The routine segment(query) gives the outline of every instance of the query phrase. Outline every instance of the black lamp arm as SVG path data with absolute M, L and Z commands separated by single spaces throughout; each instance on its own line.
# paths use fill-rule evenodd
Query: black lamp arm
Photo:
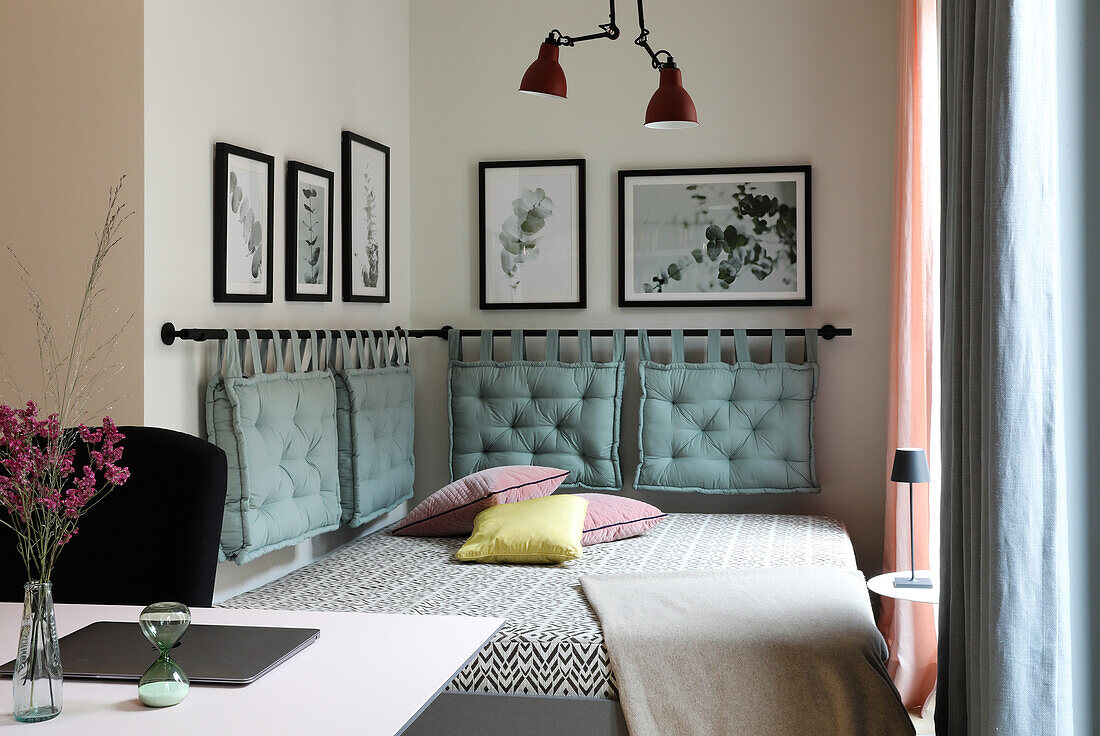
M 578 36 L 568 36 L 555 29 L 550 31 L 544 42 L 555 46 L 572 46 L 580 42 L 604 38 L 615 40 L 619 37 L 620 31 L 615 21 L 615 0 L 609 0 L 609 22 L 598 26 L 602 32 Z M 649 43 L 648 38 L 650 31 L 645 27 L 644 16 L 643 0 L 638 0 L 638 21 L 640 32 L 634 43 L 646 51 L 650 57 L 653 68 L 659 70 L 677 67 L 672 55 L 668 50 L 662 49 L 655 51 Z
M 640 33 L 634 42 L 648 53 L 651 59 L 651 63 L 654 69 L 659 70 L 667 68 L 676 68 L 675 60 L 670 52 L 664 49 L 654 51 L 648 41 L 648 37 L 650 32 L 645 26 L 644 17 L 643 0 L 638 0 L 638 18 Z M 663 54 L 667 56 L 667 61 L 661 61 L 660 56 Z
M 604 38 L 615 40 L 620 36 L 620 30 L 615 22 L 615 5 L 614 0 L 610 0 L 609 23 L 599 25 L 601 32 L 576 37 L 564 35 L 557 29 L 551 30 L 545 42 L 557 46 L 573 46 L 579 42 Z

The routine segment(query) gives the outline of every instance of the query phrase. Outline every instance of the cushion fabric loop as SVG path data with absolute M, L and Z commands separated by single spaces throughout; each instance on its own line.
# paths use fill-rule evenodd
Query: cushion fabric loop
M 560 353 L 560 334 L 558 329 L 548 329 L 546 332 L 546 339 L 545 360 L 549 362 L 558 362 L 561 360 Z
M 260 358 L 259 364 L 260 368 L 259 372 L 267 372 L 268 360 L 269 359 L 271 339 L 267 338 L 259 338 Z
M 482 329 L 480 337 L 480 351 L 479 356 L 481 361 L 490 361 L 494 360 L 494 337 L 492 329 Z
M 387 338 L 390 342 L 387 351 L 387 355 L 388 365 L 393 367 L 402 366 L 400 344 L 400 337 L 396 330 L 386 331 Z
M 734 331 L 735 351 L 735 359 L 738 364 L 752 364 L 751 355 L 749 349 L 747 331 L 744 329 L 737 329 Z
M 721 329 L 708 329 L 707 336 L 707 354 L 706 361 L 712 363 L 721 362 Z
M 368 351 L 369 357 L 368 365 L 360 366 L 364 368 L 380 368 L 385 367 L 384 351 L 380 351 L 379 346 L 380 337 L 376 335 L 374 330 L 367 330 L 365 336 L 365 345 Z
M 293 370 L 295 374 L 301 373 L 303 369 L 302 364 L 302 354 L 305 348 L 306 343 L 306 339 L 296 337 L 295 332 L 291 329 L 291 337 L 289 341 Z
M 227 328 L 229 337 L 225 340 L 219 342 L 219 370 L 217 374 L 226 377 L 242 377 L 243 373 L 242 367 L 241 342 L 236 336 L 236 328 Z M 225 358 L 224 372 L 222 368 L 222 353 L 224 347 Z
M 448 355 L 450 360 L 455 361 L 459 361 L 463 360 L 463 356 L 461 332 L 458 328 L 451 328 L 448 332 Z
M 261 375 L 265 373 L 265 368 L 263 359 L 261 355 L 260 342 L 255 329 L 247 329 L 248 338 L 247 339 L 252 361 L 252 375 Z
M 685 362 L 684 334 L 684 330 L 680 329 L 674 329 L 671 333 L 671 360 L 675 363 L 681 363 Z
M 651 349 L 650 342 L 647 330 L 643 329 L 638 330 L 637 338 L 639 361 L 647 361 L 651 360 Z
M 587 329 L 578 330 L 578 358 L 580 363 L 589 363 L 593 362 L 593 352 L 591 331 Z
M 217 345 L 217 353 L 215 365 L 212 375 L 215 376 L 219 376 L 224 375 L 225 346 L 227 341 L 225 340 L 218 340 Z
M 411 364 L 408 337 L 408 333 L 402 329 L 397 329 L 396 331 L 398 344 L 400 351 L 397 365 L 410 366 Z
M 787 361 L 786 350 L 786 330 L 781 328 L 772 330 L 771 341 L 771 363 L 783 363 Z
M 349 367 L 353 365 L 351 356 L 352 348 L 352 344 L 345 331 L 340 330 L 337 338 L 330 343 L 330 351 L 328 365 L 329 370 L 335 372 L 337 368 L 337 353 L 340 357 L 340 364 Z
M 349 341 L 349 346 L 356 359 L 354 364 L 348 363 L 348 356 L 345 354 L 345 368 L 355 367 L 364 368 L 368 366 L 369 358 L 362 331 L 356 331 Z
M 816 363 L 818 360 L 818 328 L 805 329 L 805 363 Z
M 519 329 L 511 329 L 510 341 L 511 361 L 523 361 L 527 359 L 525 336 L 523 330 Z
M 613 343 L 612 362 L 621 361 L 625 359 L 625 330 L 616 328 L 613 332 Z
M 322 340 L 325 339 L 325 330 L 313 330 L 310 337 L 311 345 L 311 351 L 309 369 L 317 371 L 323 370 L 320 360 L 323 354 Z
M 270 343 L 270 347 L 273 358 L 273 371 L 279 372 L 284 370 L 285 354 L 285 345 L 277 329 L 271 328 L 272 336 Z
M 396 349 L 395 345 L 396 339 L 393 331 L 387 330 L 380 331 L 379 355 L 382 359 L 382 367 L 392 367 L 396 365 Z

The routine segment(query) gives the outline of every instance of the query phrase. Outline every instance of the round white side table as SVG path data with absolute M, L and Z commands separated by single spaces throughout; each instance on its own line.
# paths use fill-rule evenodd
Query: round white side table
M 937 578 L 928 570 L 918 570 L 915 577 L 927 577 L 933 580 L 933 588 L 916 588 L 894 587 L 894 577 L 908 576 L 908 571 L 887 572 L 874 577 L 867 581 L 867 586 L 871 591 L 883 596 L 898 599 L 933 604 L 939 604 L 939 586 Z

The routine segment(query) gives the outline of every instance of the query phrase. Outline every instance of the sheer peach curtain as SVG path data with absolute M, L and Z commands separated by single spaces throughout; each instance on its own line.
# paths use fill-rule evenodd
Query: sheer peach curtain
M 891 351 L 891 386 L 886 479 L 895 447 L 920 447 L 928 450 L 934 483 L 914 485 L 915 556 L 917 570 L 936 567 L 929 551 L 938 548 L 932 537 L 936 535 L 938 467 L 938 415 L 936 389 L 937 285 L 936 260 L 939 230 L 939 107 L 936 0 L 899 0 L 898 112 L 895 172 L 894 252 Z M 907 707 L 923 707 L 936 685 L 936 634 L 933 605 L 883 598 L 879 625 L 890 649 L 889 669 Z M 909 568 L 909 518 L 908 489 L 887 481 L 887 499 L 884 570 L 900 570 Z

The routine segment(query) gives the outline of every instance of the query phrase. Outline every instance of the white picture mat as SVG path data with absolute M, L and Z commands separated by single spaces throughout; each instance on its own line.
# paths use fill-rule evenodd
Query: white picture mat
M 386 296 L 386 268 L 387 248 L 386 153 L 352 140 L 351 149 L 350 185 L 351 199 L 351 293 L 356 296 Z M 367 201 L 367 193 L 364 188 L 365 177 L 368 173 L 375 199 L 374 212 L 376 241 L 378 246 L 377 286 L 371 287 L 364 284 L 361 274 L 364 264 L 368 235 L 365 209 Z
M 550 167 L 485 168 L 485 237 L 486 302 L 491 304 L 576 302 L 580 300 L 580 173 L 576 164 Z M 553 211 L 540 235 L 538 258 L 521 265 L 521 287 L 514 292 L 501 266 L 500 255 L 502 247 L 499 237 L 501 226 L 513 213 L 512 202 L 519 197 L 523 189 L 534 189 L 542 188 L 553 202 Z
M 324 295 L 328 293 L 328 263 L 331 234 L 329 230 L 329 196 L 331 184 L 328 178 L 299 170 L 294 190 L 296 205 L 296 233 L 295 270 L 296 292 L 304 294 L 319 294 Z M 308 228 L 303 222 L 309 214 L 303 209 L 306 199 L 301 190 L 305 188 L 317 188 L 318 195 L 311 206 L 315 209 L 314 216 L 314 232 L 319 235 L 318 244 L 321 249 L 319 266 L 321 280 L 319 284 L 310 284 L 303 282 L 303 265 L 302 243 L 308 238 Z
M 268 183 L 269 171 L 267 163 L 230 153 L 227 157 L 226 206 L 226 241 L 224 245 L 226 253 L 225 292 L 229 294 L 267 294 L 267 271 L 270 267 L 268 244 L 272 235 L 268 230 Z M 252 209 L 256 221 L 261 224 L 262 238 L 259 247 L 262 253 L 262 259 L 258 275 L 254 278 L 251 273 L 252 256 L 248 252 L 246 235 L 239 220 L 239 213 L 234 212 L 231 205 L 232 191 L 228 181 L 230 173 L 236 173 L 237 185 L 243 190 L 242 207 L 246 202 Z
M 624 281 L 627 300 L 658 302 L 674 300 L 692 300 L 702 302 L 756 300 L 772 299 L 793 301 L 806 298 L 806 201 L 805 174 L 801 172 L 748 172 L 744 174 L 726 174 L 655 176 L 633 176 L 625 178 L 623 195 Z M 760 184 L 773 182 L 794 182 L 796 186 L 796 288 L 780 290 L 756 290 L 753 284 L 743 287 L 739 282 L 736 289 L 720 292 L 698 292 L 682 291 L 659 293 L 655 292 L 647 293 L 638 288 L 638 279 L 645 277 L 635 269 L 640 249 L 636 250 L 635 213 L 635 190 L 642 187 L 672 185 L 685 187 L 692 184 L 736 185 L 741 183 Z M 706 244 L 705 225 L 695 228 L 684 228 L 683 241 L 660 256 L 670 261 Z M 743 278 L 747 284 L 752 277 L 746 274 Z M 648 255 L 657 255 L 650 251 Z

